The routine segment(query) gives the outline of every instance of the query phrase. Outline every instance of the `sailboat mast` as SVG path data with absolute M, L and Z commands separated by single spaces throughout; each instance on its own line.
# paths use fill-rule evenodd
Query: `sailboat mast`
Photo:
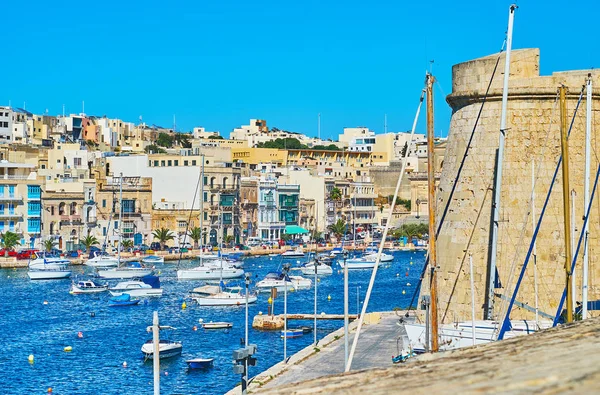
M 591 138 L 591 124 L 592 102 L 592 81 L 591 74 L 589 74 L 586 86 L 586 132 L 585 155 L 584 197 L 584 212 L 587 213 L 590 203 L 589 193 L 590 175 Z M 588 314 L 587 304 L 588 302 L 588 273 L 589 267 L 588 244 L 589 238 L 588 221 L 586 221 L 583 231 L 585 235 L 584 244 L 583 266 L 582 275 L 582 319 L 586 319 Z
M 122 235 L 122 216 L 123 210 L 122 210 L 123 188 L 123 174 L 121 171 L 120 176 L 120 184 L 119 211 L 119 218 L 118 239 L 118 264 L 120 265 L 121 261 L 120 260 L 121 253 Z
M 430 287 L 430 294 L 431 300 L 430 304 L 431 322 L 431 331 L 432 335 L 431 344 L 431 348 L 432 352 L 437 352 L 439 347 L 438 344 L 438 325 L 437 302 L 437 267 L 436 244 L 435 213 L 435 177 L 434 144 L 434 125 L 433 102 L 433 86 L 434 78 L 431 74 L 427 74 L 426 80 L 427 108 L 427 136 L 428 158 L 428 192 L 429 226 L 429 256 L 431 272 Z
M 489 320 L 493 320 L 494 298 L 494 288 L 497 266 L 497 250 L 500 216 L 500 207 L 503 163 L 506 132 L 506 120 L 508 93 L 508 86 L 510 71 L 510 58 L 511 54 L 514 13 L 517 6 L 513 4 L 509 8 L 509 18 L 506 43 L 506 49 L 502 99 L 501 116 L 500 132 L 496 166 L 493 201 L 492 205 L 493 209 L 492 236 L 488 277 L 487 284 L 488 288 L 486 297 L 487 301 L 486 305 L 485 318 Z
M 205 178 L 204 172 L 205 158 L 203 153 L 201 156 L 202 160 L 201 171 L 201 183 L 200 206 L 200 245 L 200 251 L 201 249 L 200 258 L 200 265 L 204 264 L 203 263 L 203 257 L 204 253 L 203 249 L 204 243 L 204 229 L 203 225 L 204 209 L 204 176 Z
M 572 277 L 571 266 L 571 247 L 569 234 L 570 230 L 570 202 L 569 179 L 569 160 L 568 153 L 567 128 L 566 87 L 562 85 L 559 89 L 560 99 L 560 124 L 561 142 L 562 164 L 563 190 L 564 229 L 565 243 L 565 257 L 566 293 L 566 298 L 567 312 L 566 321 L 569 323 L 573 321 L 572 288 L 571 275 Z

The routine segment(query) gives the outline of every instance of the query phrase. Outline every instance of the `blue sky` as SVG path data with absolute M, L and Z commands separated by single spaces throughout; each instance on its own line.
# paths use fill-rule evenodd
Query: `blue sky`
M 402 1 L 304 1 L 298 2 L 263 0 L 180 1 L 160 2 L 139 0 L 91 2 L 74 1 L 52 2 L 35 0 L 27 3 L 14 1 L 4 3 L 0 33 L 4 42 L 0 67 L 0 105 L 23 106 L 32 112 L 60 114 L 64 103 L 68 113 L 79 113 L 84 99 L 86 114 L 121 118 L 136 123 L 141 115 L 146 122 L 170 127 L 176 114 L 178 129 L 187 130 L 200 125 L 228 136 L 231 129 L 253 118 L 267 119 L 269 126 L 313 135 L 317 133 L 317 113 L 321 113 L 322 136 L 336 138 L 343 127 L 365 126 L 382 133 L 385 113 L 389 131 L 409 131 L 430 59 L 440 88 L 436 88 L 436 134 L 446 135 L 451 114 L 443 96 L 451 92 L 451 65 L 499 51 L 506 29 L 509 2 L 480 0 L 408 2 Z M 549 1 L 518 1 L 513 48 L 541 47 L 541 74 L 561 70 L 589 68 L 600 64 L 600 54 L 595 23 L 586 24 L 586 16 L 599 15 L 600 5 L 591 0 L 568 3 Z M 418 129 L 425 129 L 423 116 Z

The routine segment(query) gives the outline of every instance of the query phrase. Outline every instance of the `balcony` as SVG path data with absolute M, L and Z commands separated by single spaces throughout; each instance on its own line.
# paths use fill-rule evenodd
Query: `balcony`
M 41 210 L 36 210 L 38 211 L 28 211 L 27 215 L 29 216 L 27 217 L 41 217 Z
M 86 219 L 86 224 L 90 227 L 95 227 L 97 223 L 97 218 L 91 216 Z
M 123 232 L 124 235 L 129 235 L 135 233 L 135 228 L 123 228 L 122 232 Z
M 81 216 L 77 214 L 70 215 L 66 215 L 62 214 L 64 215 L 60 215 L 60 224 L 63 225 L 67 225 L 71 224 L 75 225 L 82 224 Z
M 21 202 L 23 201 L 23 197 L 19 195 L 3 195 L 1 196 L 0 197 L 0 202 Z
M 23 219 L 23 215 L 22 214 L 13 212 L 14 213 L 6 212 L 0 212 L 0 219 L 15 219 L 19 221 L 20 221 Z

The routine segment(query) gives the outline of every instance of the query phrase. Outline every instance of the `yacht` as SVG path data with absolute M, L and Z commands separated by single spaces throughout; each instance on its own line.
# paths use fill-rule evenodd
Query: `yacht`
M 205 280 L 226 279 L 241 278 L 244 274 L 244 270 L 236 268 L 232 266 L 224 266 L 226 265 L 216 267 L 212 265 L 202 265 L 197 267 L 189 269 L 181 269 L 177 271 L 177 278 L 180 280 Z
M 158 276 L 146 276 L 138 280 L 134 280 L 119 282 L 115 287 L 109 288 L 109 292 L 114 296 L 119 296 L 125 293 L 134 296 L 142 297 L 151 296 L 162 296 L 164 290 L 160 288 L 160 281 Z
M 285 251 L 285 252 L 280 255 L 285 258 L 302 257 L 305 255 L 301 247 L 294 248 L 296 249 Z
M 102 278 L 113 279 L 127 279 L 138 278 L 154 274 L 153 273 L 153 269 L 144 266 L 137 262 L 129 262 L 128 266 L 124 266 L 113 268 L 101 269 L 97 271 L 98 276 Z
M 83 264 L 87 266 L 102 268 L 117 267 L 119 264 L 119 260 L 115 257 L 110 255 L 104 251 L 95 251 L 90 254 L 90 258 Z
M 71 286 L 70 293 L 73 294 L 87 294 L 105 292 L 108 288 L 108 286 L 95 283 L 94 281 L 88 280 L 83 280 L 81 281 L 73 282 Z
M 173 357 L 181 355 L 182 351 L 182 343 L 179 341 L 175 341 L 164 339 L 159 339 L 159 359 L 164 359 Z M 153 340 L 149 340 L 142 346 L 141 350 L 146 360 L 150 359 L 151 361 L 154 357 L 154 345 Z
M 197 288 L 192 291 L 192 299 L 202 306 L 221 306 L 244 305 L 246 302 L 246 295 L 240 291 L 242 291 L 241 287 L 206 286 Z M 253 293 L 248 293 L 248 304 L 255 303 L 257 300 L 257 295 Z
M 334 273 L 332 267 L 326 264 L 319 262 L 317 265 L 317 276 L 326 275 L 330 275 Z M 315 261 L 311 261 L 301 266 L 300 271 L 305 275 L 315 275 Z
M 278 292 L 283 292 L 287 286 L 288 291 L 296 289 L 295 288 L 294 284 L 290 278 L 290 277 L 280 272 L 271 272 L 266 275 L 264 279 L 260 281 L 256 284 L 256 288 L 261 291 L 268 291 L 273 288 L 277 289 Z

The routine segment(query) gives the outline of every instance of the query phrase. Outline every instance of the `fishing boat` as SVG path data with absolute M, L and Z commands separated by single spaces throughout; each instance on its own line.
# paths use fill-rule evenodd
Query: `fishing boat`
M 104 285 L 98 284 L 91 280 L 81 280 L 83 281 L 72 282 L 70 290 L 70 294 L 87 294 L 104 292 L 108 289 L 108 285 Z
M 225 287 L 220 285 L 218 286 L 208 286 L 196 288 L 192 292 L 192 299 L 202 306 L 238 306 L 246 303 L 246 295 L 240 291 L 242 291 L 242 287 Z M 248 304 L 255 303 L 257 300 L 257 295 L 254 293 L 248 293 Z
M 142 263 L 147 264 L 152 264 L 152 265 L 156 264 L 160 264 L 164 263 L 164 257 L 155 255 L 150 255 L 143 258 L 141 259 Z
M 126 279 L 139 278 L 150 275 L 154 273 L 153 269 L 146 267 L 138 262 L 128 262 L 126 266 L 121 266 L 116 268 L 100 269 L 97 272 L 98 276 L 102 278 L 113 279 Z
M 304 335 L 304 333 L 303 329 L 288 329 L 286 330 L 282 330 L 281 333 L 281 338 L 292 338 L 299 337 Z
M 43 280 L 62 279 L 69 278 L 72 273 L 70 270 L 50 269 L 29 269 L 27 275 L 32 280 Z
M 233 324 L 229 322 L 212 322 L 204 323 L 202 325 L 203 328 L 208 330 L 217 329 L 228 329 L 232 328 Z
M 284 292 L 287 283 L 287 290 L 294 290 L 294 284 L 291 280 L 290 277 L 281 272 L 271 272 L 266 275 L 264 279 L 260 281 L 256 284 L 256 288 L 260 291 L 269 291 L 273 288 L 277 289 L 278 292 Z
M 291 281 L 293 285 L 295 290 L 299 290 L 310 289 L 312 285 L 312 280 L 301 276 L 297 276 L 291 275 L 293 276 L 288 276 Z
M 125 294 L 120 295 L 118 296 L 114 296 L 109 299 L 109 307 L 122 307 L 126 306 L 137 305 L 140 301 L 140 299 L 132 299 L 130 295 L 125 293 Z
M 181 269 L 177 271 L 177 278 L 180 280 L 205 280 L 228 279 L 240 278 L 244 275 L 244 271 L 242 269 L 238 269 L 234 267 L 224 267 L 222 268 L 202 265 L 197 267 L 189 269 Z
M 373 269 L 376 263 L 376 260 L 368 260 L 363 257 L 359 257 L 357 258 L 352 258 L 344 260 L 341 260 L 337 263 L 344 269 L 346 264 L 349 270 L 358 269 Z
M 120 282 L 114 287 L 108 289 L 112 296 L 119 296 L 124 294 L 128 294 L 132 296 L 145 297 L 158 296 L 162 296 L 164 290 L 160 288 L 160 279 L 156 276 L 146 276 L 138 280 L 133 280 Z
M 332 267 L 326 264 L 319 262 L 317 265 L 317 276 L 326 275 L 330 275 L 334 273 Z M 311 261 L 303 265 L 299 270 L 305 275 L 315 275 L 315 261 Z
M 193 359 L 188 360 L 184 361 L 188 364 L 189 369 L 204 369 L 212 367 L 213 365 L 214 358 L 195 358 Z
M 182 351 L 182 343 L 179 341 L 174 341 L 166 339 L 159 339 L 159 359 L 165 359 L 175 357 L 181 355 Z M 149 340 L 140 348 L 146 360 L 150 360 L 154 359 L 154 345 L 153 340 Z M 165 329 L 162 326 L 161 329 Z
M 285 258 L 302 257 L 305 255 L 301 247 L 294 248 L 296 249 L 285 251 L 285 252 L 280 255 Z
M 120 264 L 118 258 L 111 255 L 104 251 L 95 251 L 90 254 L 90 258 L 83 264 L 91 267 L 101 268 L 105 268 L 116 267 Z

